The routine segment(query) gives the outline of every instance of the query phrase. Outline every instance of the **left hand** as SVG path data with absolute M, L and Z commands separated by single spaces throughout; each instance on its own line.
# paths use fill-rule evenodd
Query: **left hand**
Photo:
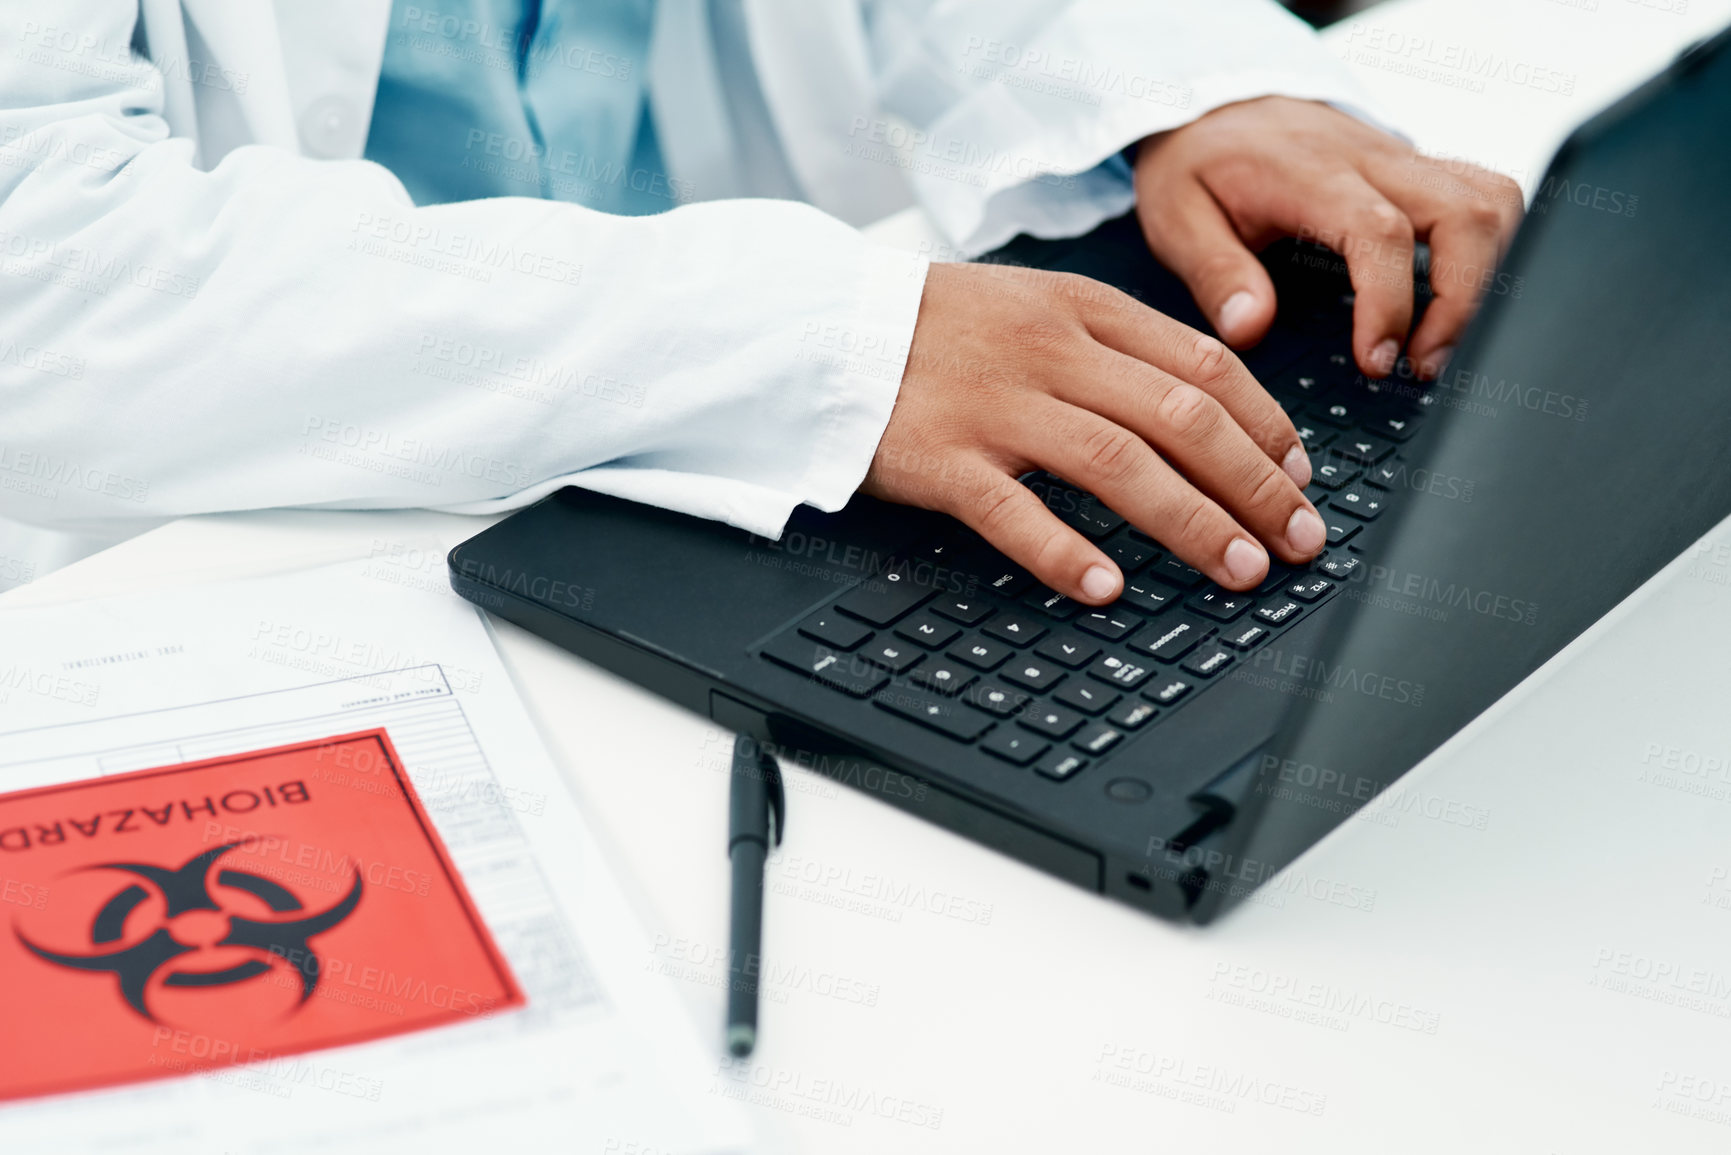
M 1141 142 L 1134 167 L 1138 216 L 1153 253 L 1183 278 L 1225 342 L 1240 349 L 1264 336 L 1276 313 L 1275 287 L 1253 253 L 1283 234 L 1324 242 L 1346 259 L 1355 294 L 1352 350 L 1359 365 L 1370 376 L 1385 377 L 1394 366 L 1414 316 L 1412 266 L 1415 238 L 1430 242 L 1432 300 L 1407 352 L 1420 378 L 1435 378 L 1451 354 L 1523 213 L 1520 187 L 1506 177 L 1472 166 L 1426 158 L 1396 138 L 1322 103 L 1270 96 L 1216 109 L 1188 125 Z

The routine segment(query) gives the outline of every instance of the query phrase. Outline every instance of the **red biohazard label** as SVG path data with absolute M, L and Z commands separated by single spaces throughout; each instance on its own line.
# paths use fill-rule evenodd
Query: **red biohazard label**
M 2 795 L 0 804 L 0 1099 L 92 1088 L 365 1041 L 522 1005 L 524 1000 L 382 730 Z

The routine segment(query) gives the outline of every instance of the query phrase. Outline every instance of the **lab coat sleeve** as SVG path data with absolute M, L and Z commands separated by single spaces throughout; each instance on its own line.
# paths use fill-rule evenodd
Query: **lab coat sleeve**
M 988 251 L 1021 232 L 1048 237 L 1076 235 L 1128 210 L 1134 201 L 1129 166 L 1118 154 L 1144 137 L 1181 126 L 1222 105 L 1273 94 L 1323 101 L 1386 128 L 1361 86 L 1303 22 L 1270 0 L 882 0 L 870 10 L 867 29 L 885 117 L 856 147 L 896 152 L 919 201 L 961 256 Z
M 863 478 L 894 403 L 922 291 L 925 262 L 878 246 L 813 208 L 789 202 L 741 201 L 686 206 L 654 218 L 615 218 L 567 204 L 512 197 L 416 209 L 392 174 L 371 162 L 310 160 L 278 148 L 240 147 L 207 173 L 194 166 L 190 141 L 169 137 L 154 67 L 128 53 L 137 0 L 64 0 L 48 21 L 21 4 L 0 9 L 0 513 L 27 522 L 100 534 L 183 513 L 282 506 L 493 511 L 523 504 L 570 482 L 775 535 L 799 503 L 839 509 Z

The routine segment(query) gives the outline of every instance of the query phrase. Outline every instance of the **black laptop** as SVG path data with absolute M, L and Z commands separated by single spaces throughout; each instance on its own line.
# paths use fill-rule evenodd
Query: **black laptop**
M 1438 383 L 1361 377 L 1349 356 L 1351 294 L 1342 264 L 1323 248 L 1287 241 L 1264 252 L 1282 302 L 1275 330 L 1244 360 L 1291 415 L 1314 459 L 1310 497 L 1328 522 L 1328 548 L 1306 569 L 1276 567 L 1258 590 L 1239 594 L 1216 587 L 1090 495 L 1044 473 L 1023 478 L 1054 511 L 1113 555 L 1127 576 L 1124 597 L 1100 611 L 1052 593 L 954 521 L 858 496 L 840 513 L 797 512 L 779 541 L 570 487 L 463 543 L 448 558 L 453 587 L 463 596 L 802 764 L 1085 887 L 1162 916 L 1206 921 L 1242 898 L 1448 739 L 1731 512 L 1731 229 L 1730 62 L 1723 34 L 1576 132 L 1555 159 L 1458 355 Z M 1150 258 L 1133 222 L 1121 219 L 1071 242 L 1016 241 L 991 259 L 1083 273 L 1118 286 L 1189 324 L 1206 327 L 1182 285 Z M 1660 670 L 1629 670 L 1631 686 Z

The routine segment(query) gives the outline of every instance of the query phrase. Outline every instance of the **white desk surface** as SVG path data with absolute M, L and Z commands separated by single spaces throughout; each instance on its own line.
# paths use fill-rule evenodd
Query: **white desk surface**
M 1346 823 L 1247 906 L 1207 930 L 1175 928 L 1117 906 L 803 771 L 791 770 L 787 841 L 770 869 L 765 952 L 775 968 L 750 1076 L 765 1132 L 800 1152 L 1494 1152 L 1731 1151 L 1731 839 L 1731 524 L 1727 524 L 1402 782 L 1404 808 Z M 1381 7 L 1330 33 L 1397 117 L 1422 146 L 1524 169 L 1529 192 L 1564 129 L 1701 33 L 1731 20 L 1731 4 L 1687 0 L 1572 0 L 1406 0 Z M 570 784 L 635 882 L 657 944 L 645 966 L 663 965 L 719 1046 L 726 909 L 724 826 L 728 738 L 697 718 L 503 623 L 498 643 Z M 14 606 L 171 584 L 216 572 L 268 572 L 339 552 L 376 551 L 438 579 L 443 558 L 416 548 L 465 539 L 485 522 L 423 513 L 276 513 L 188 519 L 137 538 L 0 598 Z M 1468 52 L 1575 75 L 1572 98 L 1492 78 L 1474 92 L 1446 65 L 1439 83 L 1398 72 L 1391 44 L 1401 36 L 1429 38 L 1422 59 L 1459 60 Z M 908 237 L 918 226 L 901 220 L 881 231 Z

